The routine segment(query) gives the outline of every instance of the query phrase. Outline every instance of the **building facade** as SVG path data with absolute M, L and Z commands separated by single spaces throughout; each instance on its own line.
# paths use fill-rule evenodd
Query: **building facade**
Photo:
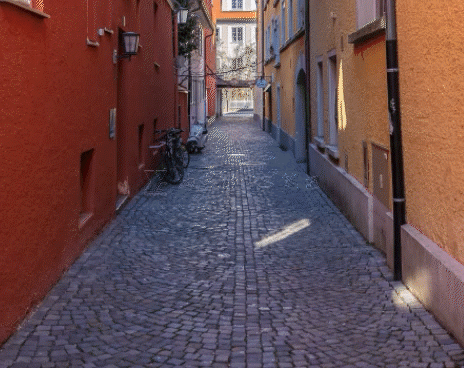
M 216 90 L 213 76 L 215 68 L 215 42 L 213 34 L 215 29 L 212 17 L 212 4 L 211 0 L 201 0 L 188 2 L 189 12 L 189 17 L 193 17 L 196 21 L 196 24 L 194 32 L 195 36 L 196 49 L 190 52 L 189 54 L 179 58 L 177 62 L 178 70 L 178 79 L 180 88 L 184 91 L 188 92 L 188 113 L 189 127 L 198 122 L 206 123 L 209 117 L 216 115 Z
M 291 151 L 299 163 L 306 168 L 307 162 L 307 149 L 309 133 L 308 120 L 309 112 L 306 107 L 306 100 L 307 96 L 306 85 L 305 30 L 305 0 L 269 0 L 264 2 L 262 16 L 263 22 L 260 26 L 262 35 L 263 49 L 264 75 L 270 86 L 265 94 L 264 101 L 264 127 L 276 140 L 282 149 Z
M 141 0 L 137 1 L 111 0 L 64 1 L 59 0 L 29 1 L 10 0 L 0 2 L 2 53 L 0 58 L 1 154 L 0 184 L 6 194 L 1 196 L 0 233 L 2 256 L 0 260 L 0 341 L 5 340 L 18 324 L 80 254 L 89 240 L 114 216 L 117 206 L 142 188 L 159 158 L 147 149 L 154 139 L 154 129 L 171 127 L 177 120 L 178 100 L 175 64 L 177 49 L 175 41 L 176 24 L 172 4 L 164 0 Z M 128 31 L 140 33 L 140 44 L 137 54 L 130 58 L 122 58 L 121 36 Z
M 399 67 L 399 103 L 388 104 L 386 50 L 386 10 L 384 0 L 327 1 L 311 1 L 309 6 L 311 51 L 309 56 L 311 73 L 311 144 L 309 148 L 310 172 L 366 239 L 385 252 L 389 266 L 394 268 L 393 200 L 402 201 L 392 196 L 392 158 L 391 135 L 395 129 L 390 121 L 389 110 L 400 111 L 403 142 L 406 223 L 402 226 L 400 243 L 403 281 L 418 298 L 460 342 L 464 344 L 464 255 L 463 209 L 459 184 L 463 172 L 459 158 L 463 149 L 460 139 L 463 128 L 459 123 L 462 109 L 457 97 L 461 80 L 455 73 L 463 62 L 457 57 L 444 58 L 441 43 L 445 37 L 447 55 L 458 55 L 462 49 L 453 31 L 459 24 L 458 12 L 464 6 L 458 2 L 444 4 L 438 1 L 431 2 L 419 15 L 411 5 L 399 1 L 396 6 Z M 441 32 L 430 32 L 438 28 Z
M 216 40 L 217 44 L 216 53 L 216 70 L 218 79 L 222 81 L 250 81 L 256 79 L 256 4 L 254 0 L 227 0 L 222 2 L 218 0 L 215 4 L 213 13 L 216 25 Z M 253 89 L 249 87 L 247 88 L 235 88 L 231 87 L 221 88 L 219 102 L 221 105 L 221 112 L 235 111 L 241 109 L 253 109 Z

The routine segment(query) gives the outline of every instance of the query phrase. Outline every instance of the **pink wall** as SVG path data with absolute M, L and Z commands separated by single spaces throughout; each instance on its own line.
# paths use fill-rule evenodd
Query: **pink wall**
M 0 197 L 0 240 L 2 256 L 0 260 L 0 342 L 6 339 L 25 315 L 45 294 L 82 251 L 87 243 L 114 215 L 119 180 L 126 179 L 131 195 L 135 194 L 146 181 L 144 169 L 153 165 L 146 146 L 152 142 L 154 118 L 158 119 L 158 129 L 174 125 L 177 94 L 174 70 L 174 48 L 170 6 L 164 1 L 158 0 L 156 13 L 152 1 L 141 0 L 136 4 L 121 0 L 89 0 L 90 13 L 84 1 L 44 0 L 43 11 L 51 18 L 43 18 L 11 4 L 0 3 L 0 37 L 3 41 L 0 57 L 0 105 L 2 109 L 0 129 L 0 187 L 3 193 Z M 139 55 L 112 63 L 113 49 L 118 49 L 118 29 L 141 33 Z M 86 195 L 91 217 L 81 224 L 81 153 L 93 150 L 89 189 Z M 117 107 L 117 137 L 110 140 L 108 125 L 109 109 Z M 97 28 L 113 29 L 114 34 L 97 35 Z M 144 124 L 142 146 L 139 150 L 139 127 Z M 99 43 L 98 47 L 87 46 L 86 37 Z M 127 25 L 121 24 L 124 16 Z

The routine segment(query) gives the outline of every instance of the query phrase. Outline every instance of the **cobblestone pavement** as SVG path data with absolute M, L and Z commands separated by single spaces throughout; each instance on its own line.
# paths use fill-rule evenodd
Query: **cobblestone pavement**
M 313 180 L 300 171 L 288 152 L 282 152 L 271 138 L 243 115 L 218 119 L 209 130 L 210 141 L 202 154 L 193 156 L 183 184 L 176 186 L 152 184 L 136 196 L 79 259 L 0 352 L 0 367 L 264 367 L 460 367 L 464 357 L 463 351 L 402 285 L 393 281 L 382 255 L 366 243 L 321 191 Z

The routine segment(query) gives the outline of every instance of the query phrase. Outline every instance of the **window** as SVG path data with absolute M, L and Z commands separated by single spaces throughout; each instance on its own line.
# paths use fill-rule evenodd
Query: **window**
M 201 27 L 198 27 L 197 30 L 197 44 L 198 48 L 197 50 L 199 55 L 203 55 L 203 31 Z
M 243 41 L 243 27 L 232 27 L 232 32 L 231 36 L 232 38 L 232 42 L 238 43 Z
M 281 88 L 279 84 L 277 85 L 276 94 L 276 100 L 277 104 L 276 109 L 277 117 L 276 115 L 277 125 L 276 140 L 279 145 L 280 143 L 280 135 L 282 123 L 281 108 Z
M 273 20 L 273 47 L 276 58 L 276 63 L 279 63 L 280 59 L 280 47 L 279 22 L 278 18 Z
M 364 184 L 366 188 L 369 188 L 369 166 L 368 149 L 367 142 L 363 140 L 362 145 L 363 154 L 364 174 Z
M 281 34 L 282 38 L 282 44 L 284 44 L 286 40 L 286 7 L 285 0 L 282 0 L 281 5 L 281 18 L 282 30 Z
M 265 31 L 265 58 L 267 61 L 270 57 L 270 26 L 268 26 Z
M 216 39 L 219 40 L 221 35 L 221 30 L 219 26 L 217 26 L 216 29 Z
M 322 58 L 318 58 L 317 69 L 316 89 L 317 107 L 317 137 L 323 138 L 324 134 L 323 126 L 324 120 L 324 100 L 323 77 L 323 67 Z
M 300 29 L 304 26 L 305 18 L 305 4 L 303 0 L 298 0 L 298 5 L 297 24 L 297 28 Z
M 80 212 L 79 227 L 83 226 L 86 221 L 92 216 L 93 208 L 93 174 L 92 165 L 94 153 L 93 149 L 82 153 L 80 159 Z
M 243 8 L 243 0 L 230 0 L 232 1 L 231 5 L 231 9 L 236 10 L 242 10 Z
M 144 139 L 144 126 L 143 124 L 138 126 L 138 163 L 139 167 L 142 167 L 144 164 L 144 147 L 143 143 Z
M 239 69 L 243 68 L 243 58 L 241 57 L 237 57 L 239 58 L 234 58 L 232 61 L 232 69 L 236 70 Z
M 251 43 L 255 43 L 256 45 L 257 33 L 257 27 L 255 26 L 253 26 L 251 30 Z
M 288 10 L 287 8 L 288 16 L 288 38 L 291 38 L 293 35 L 293 0 L 288 0 Z
M 38 10 L 41 11 L 43 11 L 44 6 L 43 2 L 45 1 L 43 0 L 13 0 L 20 4 L 25 5 Z
M 356 0 L 357 8 L 357 27 L 358 29 L 373 21 L 378 18 L 382 17 L 385 13 L 385 0 Z
M 328 84 L 329 104 L 328 108 L 329 118 L 329 144 L 332 146 L 338 146 L 338 117 L 337 84 L 337 60 L 336 55 L 332 52 L 328 59 Z

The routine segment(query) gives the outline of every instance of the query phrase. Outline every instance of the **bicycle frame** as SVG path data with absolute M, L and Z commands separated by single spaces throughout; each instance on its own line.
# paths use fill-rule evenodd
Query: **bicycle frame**
M 163 170 L 153 170 L 156 171 L 164 171 L 165 173 L 164 179 L 170 183 L 177 184 L 182 181 L 184 174 L 184 169 L 183 162 L 179 159 L 180 155 L 176 153 L 181 149 L 182 142 L 181 141 L 180 134 L 183 130 L 172 128 L 165 130 L 156 130 L 155 133 L 165 133 L 157 140 L 161 144 L 149 146 L 150 149 L 157 149 L 153 154 L 160 152 L 164 159 L 165 169 Z

